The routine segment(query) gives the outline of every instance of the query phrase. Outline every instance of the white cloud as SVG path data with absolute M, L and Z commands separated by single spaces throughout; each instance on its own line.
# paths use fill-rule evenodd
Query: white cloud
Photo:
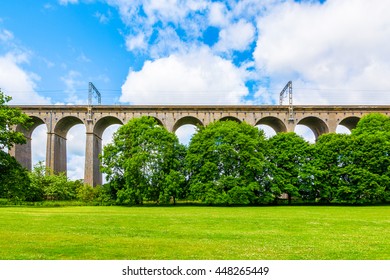
M 310 143 L 315 143 L 316 139 L 314 132 L 308 127 L 304 125 L 297 125 L 295 128 L 295 133 L 303 138 Z
M 102 145 L 103 147 L 108 144 L 111 143 L 112 143 L 114 133 L 119 129 L 121 125 L 118 125 L 114 124 L 116 125 L 112 125 L 108 127 L 107 127 L 103 133 L 102 138 Z
M 13 33 L 8 30 L 4 29 L 3 29 L 1 30 L 0 31 L 0 41 L 5 42 L 12 40 L 14 37 Z
M 186 1 L 178 0 L 152 0 L 146 1 L 136 0 L 131 2 L 124 0 L 106 0 L 109 5 L 116 7 L 119 11 L 122 20 L 129 28 L 129 33 L 125 35 L 126 39 L 126 46 L 129 51 L 138 50 L 145 53 L 149 53 L 154 59 L 158 55 L 159 57 L 166 56 L 167 52 L 172 50 L 176 51 L 179 43 L 183 48 L 186 43 L 181 42 L 179 35 L 176 28 L 180 28 L 181 35 L 185 32 L 186 42 L 192 42 L 197 41 L 201 36 L 203 31 L 207 26 L 207 22 L 201 14 L 207 10 L 208 5 L 208 1 L 202 0 L 190 0 Z M 171 46 L 174 39 L 173 47 L 169 47 Z
M 103 24 L 107 24 L 110 20 L 112 16 L 111 12 L 109 11 L 108 10 L 107 14 L 102 13 L 98 12 L 95 13 L 95 17 L 99 20 L 99 22 Z
M 177 129 L 175 133 L 178 138 L 180 143 L 184 145 L 188 146 L 193 135 L 196 133 L 197 129 L 195 126 L 191 125 L 183 125 Z
M 159 20 L 166 21 L 171 21 L 175 23 L 182 21 L 188 14 L 194 11 L 199 11 L 204 10 L 207 6 L 207 1 L 199 0 L 196 1 L 194 0 L 183 1 L 179 0 L 151 0 L 149 1 L 144 1 L 143 6 L 144 10 L 147 15 L 149 20 L 154 23 Z
M 219 34 L 220 39 L 218 43 L 215 45 L 214 49 L 218 51 L 222 51 L 223 52 L 231 50 L 243 51 L 247 49 L 250 44 L 254 41 L 255 37 L 255 30 L 254 26 L 250 23 L 243 20 L 241 20 L 236 23 L 230 25 L 226 28 L 221 30 Z
M 40 96 L 35 90 L 36 86 L 36 81 L 40 79 L 39 76 L 34 73 L 28 72 L 22 68 L 21 64 L 28 62 L 28 55 L 25 53 L 8 53 L 3 56 L 0 56 L 0 87 L 3 92 L 7 95 L 12 96 L 11 104 L 50 104 L 50 99 Z
M 46 160 L 46 155 L 47 135 L 47 129 L 46 125 L 39 125 L 33 132 L 31 137 L 32 141 L 31 145 L 32 153 L 32 166 L 36 165 L 39 161 L 41 161 L 45 162 Z
M 220 2 L 214 2 L 210 4 L 208 17 L 210 25 L 218 27 L 225 27 L 229 22 L 228 10 L 225 4 Z
M 68 154 L 67 163 L 67 176 L 71 179 L 84 179 L 85 151 L 85 145 L 86 141 L 85 126 L 81 124 L 75 126 L 70 129 L 67 135 L 67 156 Z
M 68 165 L 67 172 L 67 177 L 72 180 L 83 179 L 84 179 L 84 170 L 85 156 L 80 156 L 72 154 L 69 154 L 69 158 L 67 164 Z
M 248 94 L 248 90 L 244 85 L 246 75 L 245 71 L 234 66 L 232 62 L 212 54 L 208 48 L 201 48 L 159 59 L 153 62 L 147 61 L 139 72 L 130 71 L 126 81 L 122 87 L 122 95 L 120 99 L 121 102 L 128 102 L 132 104 L 237 104 L 242 102 L 244 97 Z
M 271 127 L 267 125 L 257 125 L 256 127 L 260 130 L 262 130 L 263 131 L 266 138 L 270 138 L 276 135 L 276 134 L 275 130 Z
M 273 83 L 272 87 L 282 88 L 284 83 L 291 79 L 294 83 L 294 103 L 319 104 L 381 104 L 390 102 L 390 95 L 383 90 L 390 90 L 390 54 L 387 49 L 390 36 L 390 20 L 387 12 L 390 8 L 390 1 L 384 1 L 347 0 L 343 1 L 329 0 L 322 4 L 286 2 L 276 6 L 265 16 L 259 19 L 258 23 L 259 37 L 254 55 L 256 63 L 261 75 L 271 77 Z
M 76 4 L 78 3 L 78 0 L 59 0 L 59 4 L 61 5 Z
M 153 44 L 149 46 L 150 52 L 150 56 L 154 59 L 168 56 L 173 53 L 180 51 L 184 51 L 186 47 L 176 32 L 174 28 L 167 27 L 162 29 L 158 29 L 158 37 Z
M 85 137 L 86 129 L 84 124 L 78 124 L 74 126 L 68 131 L 67 138 L 68 152 L 79 156 L 84 156 L 85 154 L 85 142 L 86 138 Z
M 80 72 L 73 70 L 69 70 L 62 78 L 61 76 L 61 81 L 64 83 L 66 88 L 65 91 L 68 95 L 67 99 L 66 97 L 66 102 L 70 104 L 87 104 L 87 95 L 85 92 L 85 99 L 80 99 L 77 93 L 79 89 L 86 88 L 87 85 Z
M 128 51 L 132 51 L 136 49 L 140 49 L 143 50 L 147 49 L 147 43 L 145 40 L 145 34 L 141 32 L 139 34 L 135 35 L 128 35 L 126 38 L 126 47 Z
M 205 0 L 189 0 L 185 1 L 179 0 L 147 0 L 149 1 L 135 0 L 131 1 L 125 0 L 106 0 L 107 3 L 112 6 L 117 7 L 122 19 L 126 24 L 134 26 L 137 25 L 143 25 L 142 28 L 145 28 L 146 25 L 152 25 L 159 21 L 164 23 L 169 22 L 176 24 L 181 22 L 182 24 L 188 14 L 206 10 L 209 2 Z M 142 15 L 138 12 L 142 9 Z

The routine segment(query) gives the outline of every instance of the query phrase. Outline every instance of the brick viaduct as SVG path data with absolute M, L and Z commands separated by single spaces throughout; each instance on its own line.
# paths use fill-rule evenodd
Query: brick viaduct
M 381 113 L 386 115 L 390 115 L 390 106 L 294 106 L 293 114 L 288 106 L 266 105 L 216 105 L 194 106 L 168 106 L 163 105 L 145 106 L 100 106 L 78 106 L 48 105 L 16 106 L 33 119 L 33 125 L 28 131 L 18 126 L 16 129 L 23 132 L 27 138 L 27 144 L 17 145 L 9 151 L 26 168 L 31 169 L 31 136 L 35 128 L 43 123 L 47 128 L 46 165 L 56 172 L 66 172 L 67 166 L 66 138 L 69 130 L 76 124 L 84 124 L 86 128 L 86 143 L 84 177 L 84 182 L 94 186 L 102 183 L 102 175 L 99 169 L 99 155 L 102 149 L 102 134 L 107 127 L 113 124 L 124 124 L 133 118 L 146 115 L 153 117 L 162 125 L 174 133 L 180 126 L 188 124 L 205 126 L 211 122 L 219 120 L 229 120 L 244 121 L 254 126 L 263 124 L 271 127 L 277 132 L 285 132 L 294 131 L 297 124 L 308 126 L 312 130 L 316 138 L 323 133 L 335 132 L 338 125 L 342 125 L 351 130 L 355 127 L 360 118 L 364 115 L 373 112 Z

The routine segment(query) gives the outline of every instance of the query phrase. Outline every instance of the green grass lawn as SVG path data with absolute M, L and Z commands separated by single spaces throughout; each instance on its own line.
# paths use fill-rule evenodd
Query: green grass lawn
M 156 259 L 160 260 L 181 259 L 271 259 L 291 260 L 306 259 L 363 259 L 390 259 L 390 207 L 383 206 L 371 207 L 243 207 L 85 207 L 52 208 L 6 207 L 0 208 L 0 259 Z

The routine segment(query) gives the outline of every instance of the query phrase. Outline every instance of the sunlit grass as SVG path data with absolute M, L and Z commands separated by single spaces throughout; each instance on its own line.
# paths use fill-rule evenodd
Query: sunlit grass
M 91 207 L 85 206 L 52 208 L 6 207 L 0 208 L 0 259 L 183 259 L 363 259 L 390 259 L 390 207 L 383 206 L 371 207 L 129 207 Z

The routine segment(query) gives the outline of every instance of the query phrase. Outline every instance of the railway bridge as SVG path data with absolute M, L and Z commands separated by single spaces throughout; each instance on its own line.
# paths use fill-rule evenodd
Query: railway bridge
M 294 131 L 297 125 L 305 125 L 312 130 L 316 138 L 322 134 L 336 131 L 338 125 L 344 126 L 351 130 L 355 127 L 361 117 L 366 114 L 374 112 L 390 115 L 390 105 L 384 106 L 323 106 L 295 105 L 292 111 L 291 106 L 277 105 L 204 105 L 200 106 L 180 105 L 151 105 L 147 106 L 131 105 L 126 106 L 118 105 L 77 106 L 61 105 L 30 105 L 25 106 L 13 106 L 19 108 L 32 119 L 33 125 L 27 130 L 17 126 L 16 129 L 24 133 L 27 139 L 27 143 L 23 145 L 17 145 L 10 150 L 10 154 L 14 156 L 24 167 L 31 170 L 32 166 L 31 157 L 31 137 L 34 129 L 43 123 L 47 128 L 46 165 L 55 172 L 67 172 L 67 156 L 66 145 L 67 133 L 74 125 L 83 124 L 86 129 L 86 143 L 84 177 L 84 182 L 94 186 L 102 183 L 102 176 L 100 169 L 99 155 L 102 150 L 102 136 L 105 129 L 112 124 L 126 124 L 130 119 L 142 116 L 150 116 L 156 119 L 159 124 L 174 132 L 180 127 L 187 124 L 205 126 L 212 122 L 220 120 L 234 120 L 240 122 L 244 121 L 251 125 L 267 125 L 271 127 L 277 132 L 289 132 Z

